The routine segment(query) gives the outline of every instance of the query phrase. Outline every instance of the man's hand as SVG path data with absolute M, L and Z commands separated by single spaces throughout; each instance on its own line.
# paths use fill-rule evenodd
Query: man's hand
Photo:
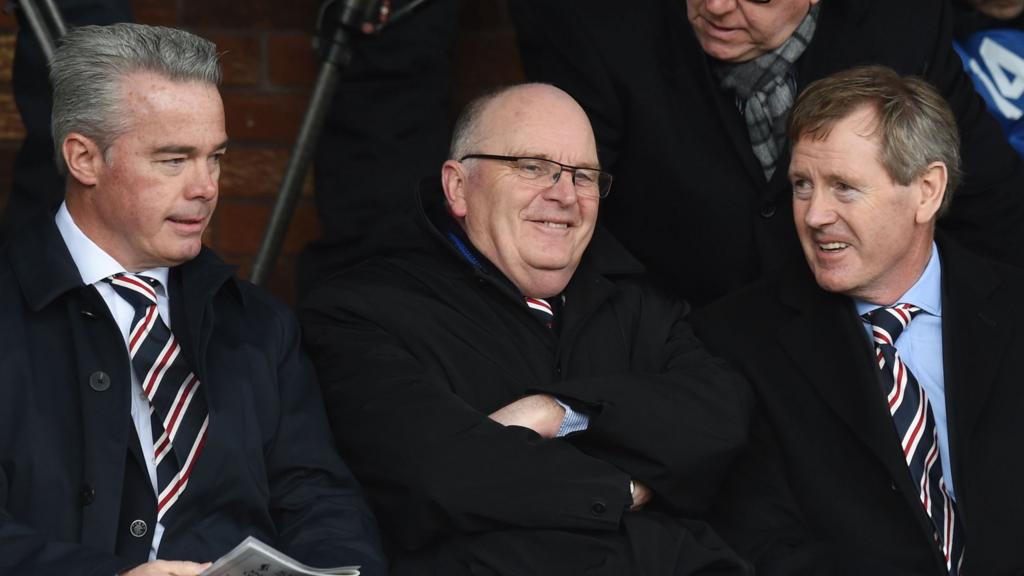
M 637 480 L 633 480 L 631 484 L 633 503 L 630 508 L 630 510 L 635 510 L 639 509 L 649 502 L 652 497 L 652 492 L 647 486 Z
M 505 426 L 519 426 L 532 429 L 541 436 L 548 439 L 555 438 L 560 427 L 566 411 L 559 405 L 551 395 L 545 394 L 534 394 L 520 399 L 490 414 L 491 419 Z
M 138 566 L 131 570 L 122 574 L 122 576 L 197 576 L 211 565 L 210 562 L 201 564 L 193 562 L 183 561 L 172 561 L 156 560 Z

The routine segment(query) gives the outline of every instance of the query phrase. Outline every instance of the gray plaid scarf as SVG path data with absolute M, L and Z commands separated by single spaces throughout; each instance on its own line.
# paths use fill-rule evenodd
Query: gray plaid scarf
M 773 51 L 746 62 L 735 64 L 719 64 L 715 69 L 722 87 L 735 92 L 738 103 L 744 115 L 753 151 L 762 166 L 766 179 L 771 180 L 779 156 L 786 143 L 785 118 L 795 100 L 796 84 L 792 74 L 793 65 L 803 53 L 814 34 L 820 4 L 815 4 L 789 39 Z

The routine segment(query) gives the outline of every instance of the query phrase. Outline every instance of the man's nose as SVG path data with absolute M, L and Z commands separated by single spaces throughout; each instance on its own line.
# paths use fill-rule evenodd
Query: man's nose
M 718 16 L 724 15 L 736 9 L 738 0 L 704 0 L 705 10 L 709 13 Z
M 575 203 L 578 199 L 576 188 L 575 189 L 573 170 L 569 168 L 561 167 L 561 170 L 552 176 L 554 181 L 552 185 L 545 190 L 545 198 L 557 201 L 563 204 L 570 204 Z
M 837 215 L 832 198 L 828 194 L 814 193 L 808 200 L 804 201 L 807 205 L 803 220 L 806 225 L 813 228 L 819 228 L 834 223 L 837 219 Z
M 213 197 L 217 194 L 219 175 L 219 166 L 210 164 L 206 162 L 195 162 L 196 166 L 188 188 L 189 197 L 208 199 Z

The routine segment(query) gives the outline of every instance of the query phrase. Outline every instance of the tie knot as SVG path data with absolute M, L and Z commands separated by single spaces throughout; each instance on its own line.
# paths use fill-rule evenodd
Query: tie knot
M 536 318 L 548 328 L 553 328 L 554 310 L 551 302 L 546 299 L 525 297 L 525 301 L 528 307 Z
M 157 303 L 156 289 L 160 284 L 159 280 L 143 276 L 127 273 L 118 273 L 103 280 L 112 286 L 117 294 L 137 309 L 144 309 Z
M 908 303 L 900 303 L 890 306 L 877 308 L 863 315 L 862 319 L 873 326 L 873 334 L 876 344 L 884 344 L 893 345 L 914 317 L 921 312 L 920 308 Z

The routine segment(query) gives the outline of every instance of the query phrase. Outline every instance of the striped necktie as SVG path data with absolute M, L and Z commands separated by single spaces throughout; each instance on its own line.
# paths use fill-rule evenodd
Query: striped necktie
M 525 297 L 525 301 L 532 314 L 544 325 L 549 329 L 553 329 L 554 323 L 554 310 L 551 303 L 548 300 L 539 298 Z
M 943 552 L 949 574 L 955 576 L 959 573 L 964 551 L 964 533 L 958 520 L 955 503 L 948 495 L 942 473 L 942 466 L 933 414 L 925 391 L 901 359 L 894 343 L 913 318 L 921 309 L 913 305 L 901 303 L 888 307 L 878 308 L 862 316 L 863 320 L 871 325 L 876 352 L 876 359 L 887 394 L 889 410 L 900 438 L 905 459 L 918 491 L 919 499 L 933 523 L 935 540 Z
M 151 425 L 158 485 L 157 520 L 161 521 L 184 491 L 191 473 L 205 443 L 208 420 L 208 413 L 198 379 L 188 366 L 177 341 L 158 313 L 156 292 L 159 282 L 151 278 L 126 273 L 115 275 L 105 279 L 114 289 L 118 295 L 133 306 L 135 313 L 128 339 L 128 348 L 133 368 L 150 403 Z

